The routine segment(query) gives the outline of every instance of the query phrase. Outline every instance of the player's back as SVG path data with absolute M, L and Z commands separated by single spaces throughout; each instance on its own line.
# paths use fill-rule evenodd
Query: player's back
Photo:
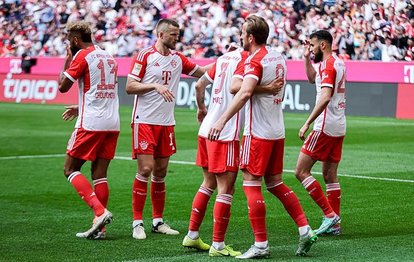
M 79 94 L 79 116 L 75 127 L 81 127 L 87 130 L 96 131 L 103 131 L 105 130 L 118 131 L 120 126 L 119 119 L 119 110 L 118 89 L 117 72 L 118 66 L 116 61 L 110 54 L 96 46 L 92 46 L 78 52 L 74 58 L 79 65 L 78 70 L 84 72 L 80 75 L 79 82 L 80 91 Z
M 269 94 L 254 94 L 246 105 L 245 135 L 253 135 L 253 136 L 265 139 L 279 139 L 284 138 L 285 134 L 282 107 L 281 105 L 284 98 L 284 94 L 285 86 L 275 95 Z M 246 60 L 245 77 L 251 74 L 254 77 L 258 80 L 258 85 L 264 85 L 268 84 L 276 78 L 280 77 L 286 80 L 286 70 L 287 72 L 286 62 L 283 56 L 273 48 L 267 47 L 263 47 L 252 55 Z
M 219 58 L 211 69 L 206 73 L 206 77 L 212 82 L 210 103 L 209 105 L 208 112 L 200 127 L 199 135 L 206 138 L 211 127 L 221 116 L 226 110 L 230 104 L 234 96 L 234 95 L 230 93 L 230 89 L 233 77 L 237 67 L 243 64 L 248 55 L 247 52 L 240 50 L 234 50 L 236 51 L 228 52 Z M 228 121 L 220 135 L 220 140 L 224 141 L 239 140 L 239 130 L 238 126 L 239 118 L 239 114 L 237 114 Z

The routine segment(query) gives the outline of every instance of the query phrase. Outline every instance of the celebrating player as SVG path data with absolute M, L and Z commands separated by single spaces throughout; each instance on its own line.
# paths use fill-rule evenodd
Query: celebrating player
M 89 205 L 95 214 L 95 218 L 92 227 L 85 232 L 76 234 L 77 237 L 98 239 L 106 237 L 104 225 L 111 222 L 113 216 L 106 208 L 109 195 L 107 180 L 107 170 L 110 162 L 114 156 L 120 128 L 117 76 L 117 63 L 112 56 L 92 43 L 91 30 L 85 21 L 68 23 L 67 28 L 70 45 L 67 50 L 64 68 L 65 71 L 61 73 L 59 90 L 63 93 L 67 92 L 78 78 L 79 82 L 79 106 L 69 106 L 63 115 L 63 119 L 67 120 L 79 115 L 74 130 L 68 143 L 64 168 L 65 175 L 83 200 Z M 80 171 L 82 166 L 87 160 L 92 161 L 91 170 L 94 188 Z
M 345 64 L 332 51 L 332 43 L 333 39 L 330 33 L 325 30 L 319 30 L 310 35 L 310 43 L 307 43 L 305 54 L 305 67 L 307 76 L 310 82 L 316 84 L 317 97 L 315 107 L 302 127 L 299 132 L 299 136 L 304 142 L 298 158 L 295 172 L 296 176 L 306 189 L 311 197 L 315 202 L 323 210 L 324 216 L 321 226 L 316 231 L 317 235 L 326 233 L 337 235 L 341 233 L 340 222 L 340 205 L 341 191 L 337 175 L 338 165 L 340 161 L 342 152 L 342 145 L 346 130 L 345 105 Z M 311 174 L 311 170 L 316 161 L 321 161 L 322 165 L 323 177 L 326 184 L 327 198 L 325 196 L 320 185 Z M 306 133 L 312 123 L 314 123 L 312 132 L 305 138 Z M 311 52 L 314 56 L 315 68 L 312 64 L 310 58 Z
M 254 94 L 257 84 L 267 84 L 278 76 L 285 78 L 286 74 L 286 63 L 283 57 L 273 49 L 266 47 L 266 42 L 269 32 L 269 27 L 263 18 L 253 15 L 247 18 L 242 28 L 242 34 L 243 48 L 251 53 L 245 63 L 243 80 L 240 91 L 236 95 L 228 109 L 213 126 L 209 132 L 209 139 L 214 140 L 218 139 L 227 121 L 246 104 L 246 120 L 241 152 L 241 163 L 240 167 L 243 172 L 243 189 L 248 200 L 249 217 L 255 237 L 255 244 L 245 253 L 235 257 L 241 259 L 265 257 L 270 255 L 266 229 L 266 208 L 261 189 L 262 176 L 265 178 L 267 189 L 281 201 L 298 226 L 300 237 L 299 247 L 296 254 L 301 256 L 307 253 L 317 238 L 315 234 L 309 226 L 306 217 L 296 196 L 282 181 L 284 142 L 285 135 L 282 109 L 281 105 L 284 95 L 284 87 L 276 94 Z

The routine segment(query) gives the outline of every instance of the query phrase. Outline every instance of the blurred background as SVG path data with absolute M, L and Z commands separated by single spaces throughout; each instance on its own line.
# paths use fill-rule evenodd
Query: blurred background
M 270 28 L 269 44 L 278 48 L 287 59 L 298 60 L 302 55 L 302 41 L 312 32 L 318 29 L 328 29 L 334 37 L 334 47 L 342 59 L 353 60 L 412 61 L 414 57 L 414 0 L 386 0 L 364 1 L 348 0 L 344 1 L 320 0 L 275 1 L 271 0 L 258 1 L 250 0 L 144 0 L 140 1 L 128 0 L 47 1 L 43 0 L 0 0 L 0 57 L 38 57 L 45 56 L 62 57 L 65 53 L 65 38 L 64 29 L 67 22 L 85 19 L 91 23 L 95 42 L 116 57 L 129 57 L 135 52 L 154 43 L 154 28 L 159 19 L 166 18 L 176 19 L 181 27 L 181 41 L 176 48 L 191 58 L 207 58 L 220 56 L 230 42 L 238 42 L 242 23 L 247 15 L 255 13 L 265 18 Z

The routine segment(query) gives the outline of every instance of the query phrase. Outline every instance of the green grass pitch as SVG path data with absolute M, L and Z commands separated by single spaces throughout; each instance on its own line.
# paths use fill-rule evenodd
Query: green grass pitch
M 207 254 L 181 248 L 181 242 L 186 233 L 192 200 L 202 180 L 201 169 L 185 162 L 195 161 L 198 126 L 194 110 L 176 109 L 176 135 L 178 151 L 172 158 L 166 182 L 167 188 L 167 201 L 165 213 L 165 220 L 180 231 L 180 236 L 167 236 L 150 233 L 151 215 L 150 202 L 148 198 L 144 214 L 147 239 L 143 241 L 132 240 L 131 232 L 132 213 L 131 208 L 131 190 L 137 164 L 130 159 L 130 107 L 121 107 L 122 128 L 116 154 L 119 158 L 112 162 L 109 171 L 110 198 L 108 208 L 113 212 L 115 220 L 108 226 L 107 241 L 92 241 L 76 238 L 74 233 L 88 229 L 92 220 L 92 213 L 63 176 L 63 164 L 66 145 L 75 123 L 61 121 L 62 106 L 0 103 L 0 261 L 221 261 L 232 258 L 209 258 Z M 276 198 L 264 191 L 267 207 L 267 225 L 272 261 L 414 261 L 414 231 L 412 223 L 414 215 L 414 121 L 385 118 L 348 117 L 348 133 L 344 143 L 343 158 L 339 169 L 342 192 L 342 217 L 343 235 L 336 237 L 321 237 L 313 247 L 307 258 L 298 258 L 294 256 L 298 241 L 298 233 L 295 225 Z M 297 137 L 298 131 L 307 115 L 301 114 L 285 114 L 286 138 L 284 181 L 297 193 L 312 227 L 318 228 L 322 213 L 292 174 L 301 143 Z M 241 179 L 239 175 L 236 185 L 236 190 L 226 242 L 237 250 L 246 251 L 254 241 L 247 215 L 246 201 L 241 186 Z M 201 231 L 201 236 L 207 243 L 211 243 L 213 195 Z M 315 166 L 316 178 L 321 182 L 320 165 Z M 86 164 L 82 172 L 89 178 L 90 164 Z

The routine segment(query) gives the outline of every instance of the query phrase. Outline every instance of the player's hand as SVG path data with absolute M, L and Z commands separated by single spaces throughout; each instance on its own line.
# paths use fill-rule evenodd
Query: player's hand
M 278 77 L 273 80 L 272 81 L 269 85 L 270 85 L 270 87 L 269 91 L 270 91 L 272 95 L 277 95 L 283 87 L 285 83 L 283 77 L 278 76 Z
M 309 125 L 305 123 L 299 131 L 299 138 L 303 141 L 304 141 L 306 137 L 305 136 L 306 133 L 309 128 Z
M 304 43 L 304 56 L 306 59 L 310 59 L 311 51 L 311 46 L 309 40 L 305 40 Z
M 169 87 L 160 84 L 156 84 L 155 90 L 163 97 L 166 102 L 173 102 L 174 98 L 174 96 L 172 92 L 167 88 Z
M 198 108 L 197 111 L 197 119 L 199 124 L 201 124 L 207 114 L 207 110 L 204 106 L 204 108 Z
M 210 130 L 208 134 L 208 139 L 212 141 L 218 140 L 219 137 L 221 132 L 224 127 L 225 123 L 224 123 L 219 119 L 212 127 Z
M 62 119 L 66 121 L 71 121 L 77 117 L 78 115 L 78 105 L 70 105 L 65 107 L 66 109 L 62 115 Z
M 67 63 L 70 63 L 72 61 L 73 57 L 72 50 L 71 52 L 70 45 L 67 45 L 66 48 L 66 55 L 65 59 Z

